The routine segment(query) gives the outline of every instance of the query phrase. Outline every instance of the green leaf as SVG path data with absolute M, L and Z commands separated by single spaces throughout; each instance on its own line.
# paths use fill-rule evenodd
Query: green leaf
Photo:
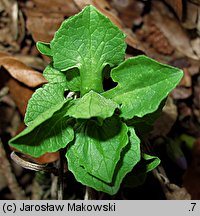
M 61 148 L 64 148 L 67 144 L 73 140 L 74 136 L 73 130 L 69 123 L 69 117 L 65 115 L 70 105 L 71 98 L 59 104 L 55 107 L 38 116 L 28 127 L 19 134 L 13 138 L 9 141 L 9 145 L 10 145 L 21 151 L 34 157 L 38 157 L 47 152 L 55 152 Z
M 49 83 L 53 84 L 57 84 L 62 85 L 65 90 L 69 89 L 67 87 L 67 82 L 65 73 L 58 70 L 53 67 L 52 63 L 50 63 L 45 69 L 43 72 L 43 76 L 47 79 Z
M 81 98 L 76 100 L 74 105 L 70 107 L 69 112 L 68 110 L 68 115 L 73 117 L 76 118 L 88 119 L 92 117 L 99 117 L 103 119 L 110 117 L 113 115 L 115 110 L 118 106 L 118 104 L 109 99 L 104 98 L 104 97 L 97 93 L 93 91 L 90 91 L 90 92 L 86 94 Z
M 47 56 L 52 57 L 52 52 L 51 51 L 50 44 L 48 43 L 41 42 L 37 42 L 36 45 L 37 48 L 40 52 L 41 53 Z
M 69 170 L 73 173 L 77 181 L 81 182 L 83 184 L 93 188 L 97 190 L 98 191 L 102 191 L 111 195 L 112 195 L 116 194 L 125 175 L 132 170 L 133 167 L 137 164 L 140 159 L 140 141 L 136 135 L 133 128 L 129 128 L 130 135 L 130 139 L 128 144 L 126 145 L 121 154 L 121 158 L 116 167 L 112 183 L 108 184 L 93 176 L 86 171 L 79 163 L 79 159 L 76 155 L 75 152 L 70 150 L 73 146 L 74 145 L 71 145 L 66 154 L 68 161 L 68 166 Z
M 75 92 L 80 91 L 81 87 L 81 82 L 79 70 L 76 68 L 74 68 L 69 70 L 66 72 L 66 76 L 67 84 L 66 82 L 67 87 L 70 91 Z
M 30 125 L 38 116 L 45 113 L 46 112 L 50 112 L 50 113 L 55 110 L 57 111 L 58 109 L 58 105 L 61 109 L 60 104 L 62 107 L 62 103 L 65 101 L 64 94 L 64 89 L 62 85 L 56 84 L 47 84 L 42 87 L 36 90 L 29 101 L 28 104 L 24 121 L 26 125 Z
M 129 175 L 127 175 L 124 181 L 125 182 L 124 186 L 127 187 L 133 188 L 143 184 L 145 181 L 147 173 L 151 171 L 157 167 L 160 163 L 160 159 L 158 157 L 149 155 L 147 154 L 143 154 L 142 156 L 142 160 L 133 168 L 132 172 L 129 173 Z
M 73 68 L 73 69 L 66 71 L 68 72 L 63 72 L 58 70 L 53 67 L 52 63 L 45 68 L 45 69 L 43 73 L 44 77 L 49 81 L 49 83 L 62 85 L 65 90 L 76 91 L 80 91 L 81 82 L 80 79 L 80 74 L 77 68 Z
M 135 117 L 129 120 L 125 121 L 128 126 L 133 126 L 135 129 L 138 136 L 142 138 L 140 139 L 145 139 L 149 134 L 149 132 L 153 129 L 153 125 L 156 120 L 161 114 L 163 108 L 165 104 L 166 100 L 164 99 L 160 104 L 158 109 L 155 111 L 151 113 L 147 114 L 142 117 Z
M 30 125 L 32 121 L 33 121 L 41 114 L 47 111 L 53 109 L 54 111 L 54 106 L 58 106 L 56 105 L 64 102 L 65 98 L 64 97 L 64 93 L 66 89 L 66 78 L 65 74 L 53 68 L 51 64 L 49 64 L 45 69 L 43 73 L 44 77 L 49 81 L 49 83 L 44 85 L 36 90 L 29 101 L 28 104 L 24 121 L 26 125 Z
M 183 75 L 183 72 L 179 69 L 166 65 L 157 62 L 145 56 L 139 56 L 128 59 L 118 66 L 111 71 L 111 76 L 114 81 L 119 83 L 116 87 L 102 94 L 104 97 L 112 99 L 116 102 L 121 105 L 121 112 L 122 112 L 120 116 L 126 119 L 130 119 L 136 116 L 141 117 L 147 114 L 155 111 L 158 107 L 160 103 L 179 82 Z
M 80 70 L 81 84 L 81 95 L 83 95 L 91 90 L 98 92 L 103 92 L 102 80 L 103 82 L 102 72 L 104 67 L 108 64 L 112 67 L 118 64 L 123 61 L 126 47 L 124 40 L 125 36 L 123 32 L 117 27 L 106 17 L 95 9 L 93 6 L 89 5 L 90 6 L 85 7 L 83 11 L 78 14 L 64 21 L 61 26 L 55 34 L 53 39 L 50 44 L 51 49 L 53 56 L 53 61 L 54 67 L 61 71 L 65 71 L 76 67 Z
M 120 119 L 115 117 L 111 117 L 104 121 L 102 126 L 97 125 L 94 120 L 90 120 L 85 122 L 80 125 L 76 131 L 76 137 L 73 145 L 69 151 L 74 151 L 79 161 L 79 164 L 83 166 L 87 171 L 87 172 L 96 177 L 108 183 L 112 182 L 113 175 L 116 165 L 119 160 L 122 149 L 127 145 L 128 141 L 128 129 L 125 124 L 121 123 Z
M 32 96 L 28 103 L 28 104 L 24 121 L 26 125 L 30 125 L 32 121 L 36 118 L 41 114 L 48 110 L 53 109 L 53 107 L 62 102 L 65 100 L 64 94 L 65 90 L 68 90 L 69 88 L 74 89 L 76 88 L 78 84 L 73 79 L 71 74 L 71 80 L 67 80 L 66 77 L 65 73 L 57 70 L 58 69 L 53 68 L 52 64 L 49 64 L 45 69 L 43 73 L 44 77 L 50 82 L 42 87 L 37 89 Z
M 146 173 L 151 171 L 157 167 L 160 163 L 160 159 L 156 156 L 149 155 L 144 153 L 142 156 L 142 158 L 146 161 L 145 165 L 145 169 Z
M 69 145 L 66 155 L 69 170 L 73 172 L 76 179 L 86 185 L 113 195 L 117 192 L 124 177 L 132 170 L 135 178 L 141 182 L 146 177 L 146 173 L 155 167 L 160 162 L 158 158 L 149 156 L 144 154 L 141 161 L 140 156 L 140 141 L 135 132 L 134 128 L 143 133 L 153 122 L 157 114 L 156 111 L 168 94 L 178 83 L 183 75 L 181 70 L 157 62 L 144 56 L 131 58 L 122 63 L 124 59 L 126 46 L 124 39 L 126 35 L 106 17 L 96 10 L 93 6 L 89 5 L 81 12 L 63 22 L 50 43 L 37 42 L 37 48 L 41 53 L 51 57 L 52 61 L 45 69 L 43 75 L 49 82 L 35 92 L 29 102 L 25 118 L 25 122 L 28 126 L 25 130 L 9 141 L 10 145 L 27 154 L 37 157 L 47 152 L 54 152 Z M 75 100 L 65 99 L 66 91 L 73 91 L 79 98 Z M 105 85 L 107 78 L 117 82 L 117 86 L 111 89 Z M 146 127 L 144 131 L 144 123 Z

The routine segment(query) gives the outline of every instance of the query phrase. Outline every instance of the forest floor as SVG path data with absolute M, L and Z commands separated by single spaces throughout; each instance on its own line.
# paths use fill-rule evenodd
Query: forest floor
M 76 0 L 48 0 L 44 1 L 34 0 L 0 0 L 0 199 L 57 199 L 57 176 L 29 170 L 23 168 L 14 163 L 10 158 L 11 150 L 7 141 L 25 128 L 23 121 L 28 101 L 36 88 L 45 82 L 41 73 L 50 61 L 48 57 L 42 56 L 36 48 L 36 41 L 50 42 L 55 32 L 59 27 L 62 21 L 82 10 L 87 4 L 91 4 L 104 14 L 127 35 L 126 40 L 127 45 L 126 58 L 143 54 L 160 62 L 165 63 L 183 70 L 184 76 L 178 86 L 171 92 L 161 115 L 154 125 L 153 129 L 147 138 L 150 150 L 162 160 L 159 168 L 148 174 L 145 183 L 135 188 L 126 187 L 123 183 L 118 193 L 114 196 L 109 196 L 103 193 L 91 191 L 91 198 L 98 199 L 200 199 L 200 76 L 200 0 L 194 0 L 111 0 L 88 0 L 84 1 Z M 64 199 L 85 199 L 85 187 L 78 183 L 70 172 L 66 172 L 64 176 L 65 181 L 64 190 Z M 39 163 L 55 163 L 58 158 L 58 153 L 52 153 L 33 160 Z

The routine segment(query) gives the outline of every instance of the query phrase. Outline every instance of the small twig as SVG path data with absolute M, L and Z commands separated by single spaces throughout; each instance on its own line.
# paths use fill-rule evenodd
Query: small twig
M 19 200 L 23 200 L 27 199 L 25 195 L 25 193 L 19 185 L 17 181 L 15 176 L 12 171 L 11 165 L 6 155 L 6 153 L 0 138 L 0 167 L 8 183 L 8 186 L 13 195 L 14 199 Z
M 54 167 L 48 167 L 47 164 L 37 164 L 26 160 L 21 157 L 15 152 L 14 151 L 11 153 L 11 157 L 14 162 L 26 169 L 28 169 L 36 171 L 42 171 L 46 172 L 53 173 L 56 175 L 58 174 L 58 172 L 56 168 Z
M 172 183 L 171 183 L 166 174 L 164 169 L 160 164 L 159 166 L 152 171 L 152 172 L 155 177 L 159 182 L 162 188 L 163 192 L 164 193 L 167 200 L 183 200 L 187 199 L 188 200 L 192 198 L 185 188 L 181 187 L 178 186 Z

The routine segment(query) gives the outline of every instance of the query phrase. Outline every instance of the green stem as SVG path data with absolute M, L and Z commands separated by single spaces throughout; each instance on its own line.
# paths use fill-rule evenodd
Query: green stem
M 103 80 L 102 71 L 99 67 L 94 65 L 93 67 L 87 66 L 89 67 L 82 68 L 80 69 L 81 85 L 81 96 L 82 96 L 92 90 L 98 93 L 104 92 L 103 91 Z

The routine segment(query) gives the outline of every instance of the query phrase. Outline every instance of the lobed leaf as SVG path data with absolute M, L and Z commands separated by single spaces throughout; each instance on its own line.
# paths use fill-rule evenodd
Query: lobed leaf
M 82 95 L 90 90 L 98 91 L 103 91 L 102 86 L 102 71 L 104 67 L 108 64 L 111 66 L 119 65 L 118 64 L 123 61 L 126 47 L 124 40 L 125 36 L 122 31 L 117 28 L 109 19 L 95 9 L 93 6 L 89 5 L 83 11 L 76 15 L 64 21 L 61 26 L 55 34 L 53 39 L 50 44 L 51 49 L 53 56 L 53 63 L 54 67 L 61 71 L 65 71 L 75 67 L 79 68 L 80 72 L 81 80 Z
M 102 94 L 104 96 L 113 100 L 121 105 L 121 114 L 120 116 L 126 119 L 130 119 L 136 116 L 141 117 L 158 109 L 160 103 L 179 82 L 183 75 L 183 73 L 180 69 L 172 67 L 168 65 L 162 64 L 145 56 L 139 56 L 128 59 L 112 70 L 111 76 L 114 81 L 118 83 L 116 87 Z

